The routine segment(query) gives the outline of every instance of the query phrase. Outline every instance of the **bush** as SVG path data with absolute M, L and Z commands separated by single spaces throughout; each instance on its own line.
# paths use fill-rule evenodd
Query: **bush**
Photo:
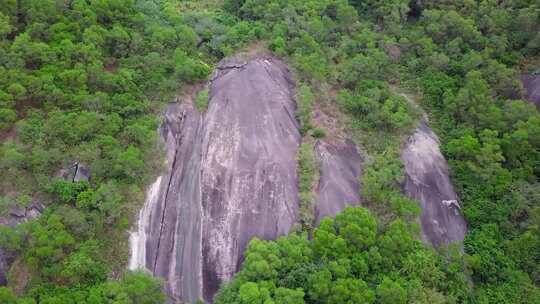
M 15 111 L 11 109 L 4 108 L 0 108 L 0 131 L 1 131 L 9 127 L 16 121 L 17 117 L 17 115 Z
M 297 98 L 298 104 L 297 117 L 300 122 L 301 128 L 300 130 L 303 135 L 307 133 L 313 126 L 311 121 L 312 117 L 312 107 L 314 100 L 314 96 L 309 86 L 305 84 L 301 84 L 298 89 Z
M 319 171 L 317 162 L 314 153 L 313 145 L 309 143 L 302 143 L 298 152 L 298 168 L 299 186 L 298 184 L 300 203 L 300 222 L 305 230 L 310 230 L 312 227 L 314 219 L 314 206 L 312 190 L 314 184 L 318 181 Z
M 326 137 L 326 134 L 324 130 L 320 128 L 317 128 L 313 130 L 312 135 L 314 138 L 319 139 Z
M 209 101 L 209 93 L 208 89 L 204 89 L 198 93 L 195 99 L 195 107 L 200 111 L 206 111 L 208 107 Z

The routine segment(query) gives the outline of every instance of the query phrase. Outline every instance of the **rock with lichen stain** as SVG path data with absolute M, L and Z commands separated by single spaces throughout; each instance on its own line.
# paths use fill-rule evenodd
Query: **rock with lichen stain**
M 466 223 L 461 212 L 458 197 L 450 181 L 447 162 L 439 148 L 439 140 L 423 119 L 412 136 L 407 141 L 401 155 L 405 168 L 405 177 L 404 190 L 407 195 L 418 202 L 422 210 L 420 218 L 423 239 L 436 246 L 462 242 L 467 229 Z
M 357 205 L 361 202 L 360 191 L 360 177 L 362 173 L 362 159 L 355 144 L 350 140 L 337 140 L 331 141 L 326 140 L 318 140 L 315 145 L 315 153 L 319 161 L 319 168 L 320 176 L 318 185 L 316 190 L 315 209 L 315 214 L 316 224 L 319 224 L 323 217 L 333 217 L 338 213 L 347 207 Z

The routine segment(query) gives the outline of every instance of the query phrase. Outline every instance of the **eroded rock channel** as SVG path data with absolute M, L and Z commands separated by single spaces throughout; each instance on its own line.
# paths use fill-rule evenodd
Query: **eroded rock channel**
M 201 113 L 189 104 L 171 104 L 166 111 L 166 120 L 161 129 L 161 134 L 166 143 L 169 169 L 167 173 L 158 178 L 149 190 L 146 203 L 140 214 L 138 231 L 132 235 L 132 253 L 131 268 L 144 267 L 157 276 L 165 278 L 167 291 L 172 299 L 193 302 L 199 299 L 210 301 L 222 281 L 229 280 L 238 269 L 244 249 L 251 238 L 272 239 L 288 233 L 296 220 L 298 209 L 296 155 L 301 140 L 295 115 L 293 84 L 286 66 L 274 58 L 260 56 L 248 62 L 232 58 L 220 64 L 209 86 L 209 106 L 206 113 Z

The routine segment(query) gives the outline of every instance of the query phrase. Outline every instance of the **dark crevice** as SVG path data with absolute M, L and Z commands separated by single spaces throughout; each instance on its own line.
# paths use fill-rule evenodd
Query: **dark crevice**
M 156 268 L 158 259 L 162 236 L 164 224 L 164 218 L 166 213 L 168 200 L 169 192 L 173 178 L 174 171 L 178 157 L 178 148 L 182 138 L 180 137 L 176 142 L 176 144 L 173 161 L 171 168 L 171 174 L 169 178 L 168 183 L 165 194 L 164 203 L 160 223 L 160 229 L 158 237 L 158 242 L 156 248 L 156 254 L 153 265 L 152 272 L 155 273 Z M 185 120 L 185 114 L 183 112 L 181 121 Z

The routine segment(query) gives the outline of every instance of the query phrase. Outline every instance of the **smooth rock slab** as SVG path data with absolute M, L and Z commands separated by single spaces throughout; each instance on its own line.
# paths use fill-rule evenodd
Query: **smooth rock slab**
M 316 190 L 316 200 L 315 219 L 317 226 L 324 217 L 333 217 L 342 210 L 350 206 L 354 206 L 359 204 L 361 200 L 360 193 L 360 177 L 362 173 L 362 159 L 355 144 L 351 140 L 332 142 L 324 140 L 318 140 L 315 145 L 315 153 L 319 161 L 320 180 Z
M 405 168 L 405 174 L 404 192 L 411 198 L 418 201 L 422 210 L 420 218 L 423 239 L 435 246 L 445 245 L 463 241 L 467 228 L 466 223 L 461 213 L 459 201 L 449 177 L 447 162 L 440 151 L 438 138 L 428 126 L 425 121 L 421 121 L 415 132 L 407 141 L 401 155 Z
M 199 299 L 210 301 L 222 282 L 230 280 L 239 267 L 245 247 L 251 238 L 274 239 L 287 233 L 296 221 L 298 210 L 296 156 L 301 137 L 294 114 L 296 107 L 290 73 L 284 64 L 272 57 L 260 56 L 247 62 L 234 58 L 221 62 L 210 84 L 208 112 L 200 113 L 190 104 L 172 105 L 167 109 L 166 120 L 159 132 L 166 143 L 169 170 L 154 183 L 149 191 L 146 204 L 139 215 L 139 228 L 131 235 L 132 253 L 130 268 L 145 268 L 158 276 L 165 278 L 167 291 L 171 299 L 193 302 Z
M 522 83 L 525 90 L 525 97 L 528 101 L 532 102 L 540 111 L 540 75 L 522 75 L 521 78 Z

